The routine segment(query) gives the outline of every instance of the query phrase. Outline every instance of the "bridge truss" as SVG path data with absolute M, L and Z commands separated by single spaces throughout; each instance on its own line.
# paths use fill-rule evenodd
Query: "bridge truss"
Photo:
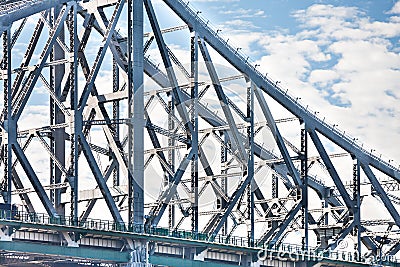
M 27 242 L 86 248 L 96 247 L 138 252 L 134 259 L 144 261 L 142 249 L 153 254 L 159 240 L 121 234 L 97 245 L 88 242 L 110 234 L 81 232 L 96 219 L 110 220 L 115 227 L 106 229 L 151 236 L 158 227 L 166 227 L 168 234 L 182 229 L 194 240 L 201 239 L 211 243 L 236 236 L 246 239 L 246 247 L 275 247 L 285 243 L 298 243 L 304 250 L 313 247 L 324 250 L 335 250 L 345 238 L 353 240 L 352 254 L 359 255 L 395 255 L 400 249 L 398 204 L 399 169 L 366 150 L 353 138 L 317 117 L 315 113 L 301 105 L 274 81 L 257 71 L 257 67 L 225 40 L 182 0 L 164 0 L 160 3 L 144 0 L 90 0 L 80 1 L 58 0 L 22 1 L 4 1 L 0 7 L 0 30 L 2 37 L 1 73 L 3 102 L 1 117 L 1 192 L 5 208 L 13 213 L 2 212 L 1 240 L 17 244 Z M 362 212 L 364 198 L 378 198 L 388 218 L 372 218 Z M 193 251 L 187 257 L 192 259 L 204 252 L 204 248 Z M 53 232 L 25 238 L 27 232 L 41 233 L 45 229 Z M 334 146 L 341 153 L 329 154 L 328 147 Z M 18 214 L 12 212 L 11 204 L 18 204 Z M 58 224 L 65 225 L 65 217 L 69 220 L 68 227 L 54 227 Z M 43 212 L 47 223 L 38 219 Z

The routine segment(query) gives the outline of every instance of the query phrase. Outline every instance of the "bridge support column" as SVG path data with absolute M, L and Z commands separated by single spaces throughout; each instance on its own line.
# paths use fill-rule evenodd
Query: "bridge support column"
M 145 122 L 144 118 L 143 71 L 143 0 L 130 0 L 128 3 L 128 19 L 129 23 L 128 30 L 128 46 L 129 52 L 128 81 L 128 115 L 131 120 L 129 124 L 128 152 L 129 180 L 129 226 L 135 226 L 135 231 L 143 231 L 144 215 L 144 130 Z
M 62 235 L 65 239 L 67 243 L 67 247 L 77 247 L 75 248 L 79 247 L 78 243 L 76 241 L 72 240 L 72 239 L 68 232 L 62 232 Z
M 12 237 L 4 232 L 4 231 L 0 229 L 0 242 L 3 241 L 12 241 Z
M 3 139 L 2 143 L 3 143 L 4 154 L 3 158 L 4 168 L 4 175 L 3 179 L 0 184 L 1 192 L 3 196 L 4 202 L 10 205 L 10 212 L 11 210 L 11 201 L 12 179 L 12 145 L 16 140 L 16 136 L 15 127 L 13 127 L 12 118 L 12 95 L 11 72 L 11 30 L 9 29 L 2 34 L 3 43 L 3 59 L 1 63 L 0 61 L 2 74 L 0 77 L 3 79 L 4 83 L 3 92 L 4 90 L 4 104 L 3 102 L 5 113 L 4 118 L 4 122 L 2 126 L 4 129 L 2 137 Z
M 247 119 L 250 126 L 247 128 L 248 140 L 248 158 L 247 175 L 252 178 L 250 184 L 249 182 L 247 199 L 248 205 L 248 215 L 247 213 L 248 219 L 248 244 L 250 247 L 254 246 L 254 205 L 255 207 L 254 200 L 254 192 L 256 188 L 253 188 L 254 182 L 254 134 L 254 89 L 255 85 L 251 80 L 247 80 Z
M 307 161 L 308 155 L 307 132 L 305 123 L 302 120 L 301 125 L 302 129 L 301 130 L 301 167 L 300 174 L 303 185 L 301 186 L 302 204 L 302 226 L 304 230 L 304 233 L 302 237 L 302 244 L 303 250 L 308 250 L 308 223 L 309 219 L 308 212 L 308 159 Z
M 193 260 L 194 259 L 196 261 L 204 261 L 207 251 L 207 249 L 204 250 L 197 254 L 195 253 L 197 252 L 195 252 Z
M 260 267 L 261 265 L 262 264 L 258 261 L 256 262 L 252 262 L 250 263 L 250 267 Z
M 149 266 L 149 255 L 148 242 L 139 242 L 135 241 L 133 250 L 130 253 L 130 259 L 129 266 L 134 267 L 140 267 Z

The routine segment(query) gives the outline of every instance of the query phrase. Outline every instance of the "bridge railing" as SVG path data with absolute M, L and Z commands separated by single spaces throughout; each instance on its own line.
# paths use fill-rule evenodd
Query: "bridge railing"
M 167 228 L 159 227 L 143 227 L 142 225 L 130 227 L 126 224 L 109 220 L 97 219 L 89 219 L 82 221 L 77 221 L 73 218 L 69 216 L 59 216 L 55 217 L 42 213 L 27 212 L 14 210 L 4 210 L 0 209 L 0 221 L 7 223 L 7 221 L 30 223 L 48 225 L 76 227 L 93 230 L 133 233 L 152 236 L 157 236 L 182 239 L 203 241 L 213 243 L 246 248 L 254 248 L 265 252 L 283 256 L 295 257 L 301 259 L 304 257 L 325 258 L 342 261 L 351 262 L 364 262 L 367 260 L 355 256 L 353 252 L 334 250 L 322 250 L 315 247 L 306 247 L 299 245 L 281 243 L 278 245 L 270 246 L 266 243 L 259 244 L 258 240 L 250 241 L 245 237 L 217 235 L 213 241 L 209 241 L 209 235 L 206 233 L 195 233 L 185 230 L 171 230 Z M 385 262 L 394 263 L 398 262 L 396 258 L 392 257 L 385 259 Z
M 66 226 L 105 231 L 113 231 L 128 232 L 169 237 L 193 240 L 208 241 L 209 237 L 208 233 L 194 233 L 190 231 L 180 230 L 171 230 L 167 228 L 159 227 L 145 227 L 141 225 L 133 226 L 128 226 L 127 224 L 103 219 L 87 219 L 83 221 L 76 221 L 73 217 L 67 216 L 49 216 L 48 214 L 42 213 L 20 211 L 0 210 L 0 220 L 19 221 L 27 223 L 31 223 L 49 225 Z M 213 242 L 217 243 L 243 247 L 256 247 L 251 244 L 258 244 L 257 239 L 253 242 L 249 243 L 247 238 L 242 237 L 217 235 Z
M 8 1 L 2 4 L 0 0 L 0 14 L 4 14 L 10 12 L 10 10 L 15 10 L 20 8 L 25 7 L 35 2 L 34 0 L 20 0 L 16 1 Z

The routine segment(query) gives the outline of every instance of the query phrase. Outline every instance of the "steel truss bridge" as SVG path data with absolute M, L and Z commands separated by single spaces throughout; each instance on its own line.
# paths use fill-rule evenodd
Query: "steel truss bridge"
M 0 262 L 1 266 L 257 266 L 363 266 L 376 265 L 397 266 L 395 256 L 400 249 L 400 218 L 398 214 L 400 170 L 364 148 L 353 138 L 317 117 L 315 112 L 302 105 L 275 81 L 257 71 L 257 66 L 226 40 L 182 0 L 153 1 L 149 0 L 2 0 L 0 7 L 0 30 L 1 34 L 0 79 L 2 83 L 1 142 L 1 157 Z M 364 204 L 365 199 L 375 199 L 387 216 L 373 217 Z M 339 153 L 329 154 L 332 146 Z

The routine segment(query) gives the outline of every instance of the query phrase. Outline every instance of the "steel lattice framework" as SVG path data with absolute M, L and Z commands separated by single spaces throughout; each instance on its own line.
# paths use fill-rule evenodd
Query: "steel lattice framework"
M 1 193 L 5 204 L 19 204 L 19 210 L 31 215 L 43 212 L 53 219 L 70 218 L 72 226 L 80 227 L 90 218 L 106 218 L 139 234 L 160 225 L 172 230 L 184 229 L 196 239 L 203 234 L 210 243 L 220 236 L 245 236 L 248 247 L 261 246 L 271 247 L 294 240 L 293 233 L 301 233 L 298 243 L 305 249 L 312 245 L 322 249 L 335 249 L 344 238 L 353 237 L 355 252 L 361 253 L 394 255 L 400 250 L 398 196 L 400 170 L 366 150 L 353 138 L 317 117 L 315 113 L 301 105 L 274 81 L 259 72 L 237 48 L 233 48 L 215 31 L 181 0 L 163 0 L 162 6 L 169 10 L 155 10 L 151 0 L 36 0 L 4 1 L 0 7 L 0 30 L 2 37 L 1 73 L 3 101 L 1 117 Z M 360 213 L 364 197 L 379 197 L 390 218 L 373 220 Z M 59 232 L 68 246 L 77 246 L 83 235 L 76 230 Z M 47 105 L 44 115 L 46 121 L 32 122 L 37 102 Z M 3 222 L 1 240 L 11 240 L 16 227 Z M 275 119 L 271 106 L 277 104 L 286 116 Z M 132 249 L 143 243 L 126 238 L 127 247 Z M 177 40 L 185 44 L 186 52 L 174 51 Z M 341 153 L 329 155 L 327 145 L 336 147 Z M 164 17 L 173 16 L 174 25 Z M 317 171 L 321 178 L 313 176 Z

